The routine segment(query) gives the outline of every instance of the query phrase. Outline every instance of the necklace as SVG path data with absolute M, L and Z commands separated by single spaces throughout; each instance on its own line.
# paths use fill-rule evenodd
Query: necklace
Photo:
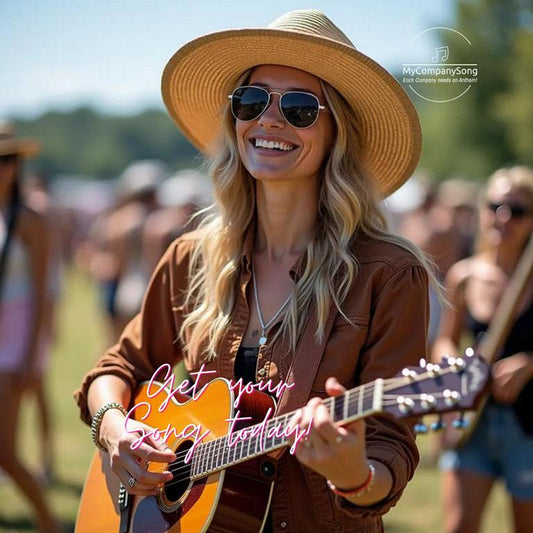
M 257 285 L 255 275 L 254 266 L 252 261 L 252 278 L 254 290 L 254 295 L 256 304 L 256 308 L 261 328 L 261 336 L 259 340 L 259 345 L 262 346 L 267 343 L 267 330 L 279 316 L 286 307 L 290 301 L 292 297 L 292 292 L 287 299 L 278 310 L 267 323 L 265 323 L 262 314 L 258 297 Z

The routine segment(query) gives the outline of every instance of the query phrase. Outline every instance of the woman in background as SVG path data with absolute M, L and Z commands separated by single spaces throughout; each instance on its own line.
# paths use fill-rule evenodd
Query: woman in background
M 459 449 L 446 451 L 441 461 L 444 470 L 443 491 L 446 531 L 450 533 L 474 533 L 480 530 L 483 509 L 495 480 L 503 479 L 511 496 L 515 530 L 520 533 L 530 531 L 533 521 L 533 281 L 529 281 L 523 293 L 515 322 L 492 369 L 493 380 L 491 394 L 478 423 L 466 444 Z M 533 172 L 527 166 L 499 169 L 490 179 L 480 208 L 478 250 L 476 254 L 455 264 L 449 271 L 446 280 L 447 294 L 452 306 L 445 308 L 440 332 L 434 347 L 434 355 L 438 358 L 444 354 L 456 355 L 459 350 L 461 336 L 467 332 L 479 340 L 490 324 L 502 296 L 533 231 Z
M 2 248 L 0 267 L 0 423 L 2 434 L 0 441 L 0 466 L 30 502 L 36 515 L 38 531 L 48 533 L 58 531 L 58 527 L 45 500 L 41 484 L 24 463 L 16 447 L 16 440 L 22 396 L 26 390 L 42 390 L 43 371 L 46 365 L 46 351 L 42 344 L 48 337 L 49 325 L 47 321 L 51 319 L 49 295 L 48 272 L 49 260 L 48 231 L 45 217 L 32 210 L 22 202 L 19 183 L 22 160 L 38 153 L 38 144 L 32 139 L 16 138 L 10 126 L 2 124 L 0 128 L 0 241 Z

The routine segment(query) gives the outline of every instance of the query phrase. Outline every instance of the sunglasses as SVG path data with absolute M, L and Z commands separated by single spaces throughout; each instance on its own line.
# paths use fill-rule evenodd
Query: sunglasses
M 515 205 L 502 203 L 488 202 L 487 205 L 488 209 L 495 213 L 497 213 L 500 208 L 504 208 L 508 210 L 512 218 L 520 219 L 533 214 L 533 210 L 520 205 Z
M 8 154 L 6 155 L 0 155 L 0 164 L 8 164 L 16 161 L 18 158 L 17 154 Z
M 271 94 L 279 95 L 279 109 L 285 120 L 293 127 L 299 129 L 307 129 L 315 124 L 321 110 L 326 110 L 326 106 L 321 105 L 317 96 L 311 93 L 299 91 L 290 91 L 283 93 L 272 91 L 256 86 L 242 86 L 237 88 L 228 97 L 231 101 L 231 111 L 233 116 L 240 121 L 247 122 L 258 119 L 266 110 L 269 106 L 271 101 Z

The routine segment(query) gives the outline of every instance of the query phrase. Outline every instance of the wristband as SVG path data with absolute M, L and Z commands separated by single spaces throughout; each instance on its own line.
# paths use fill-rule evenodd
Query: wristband
M 127 412 L 123 405 L 117 402 L 110 402 L 101 407 L 95 414 L 92 420 L 91 427 L 91 433 L 92 439 L 97 448 L 107 452 L 107 449 L 100 443 L 99 436 L 100 428 L 104 415 L 108 410 L 112 409 L 116 409 L 120 410 L 123 415 L 126 416 Z
M 368 463 L 368 476 L 363 484 L 353 489 L 340 489 L 335 486 L 330 480 L 327 480 L 327 485 L 335 494 L 344 498 L 349 497 L 358 497 L 367 492 L 369 492 L 374 482 L 375 473 L 375 469 L 374 464 Z

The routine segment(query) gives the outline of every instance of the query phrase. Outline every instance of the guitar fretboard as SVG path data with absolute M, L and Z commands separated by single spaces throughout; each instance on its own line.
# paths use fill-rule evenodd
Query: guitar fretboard
M 191 464 L 191 479 L 195 480 L 210 474 L 227 468 L 282 447 L 290 445 L 291 437 L 287 435 L 288 430 L 287 425 L 295 412 L 291 412 L 271 419 L 272 412 L 271 408 L 267 413 L 263 422 L 234 432 L 229 435 L 217 438 L 199 445 L 194 452 Z M 346 423 L 382 411 L 383 384 L 385 380 L 379 379 L 371 383 L 354 388 L 339 396 L 327 398 L 323 402 L 335 423 Z

